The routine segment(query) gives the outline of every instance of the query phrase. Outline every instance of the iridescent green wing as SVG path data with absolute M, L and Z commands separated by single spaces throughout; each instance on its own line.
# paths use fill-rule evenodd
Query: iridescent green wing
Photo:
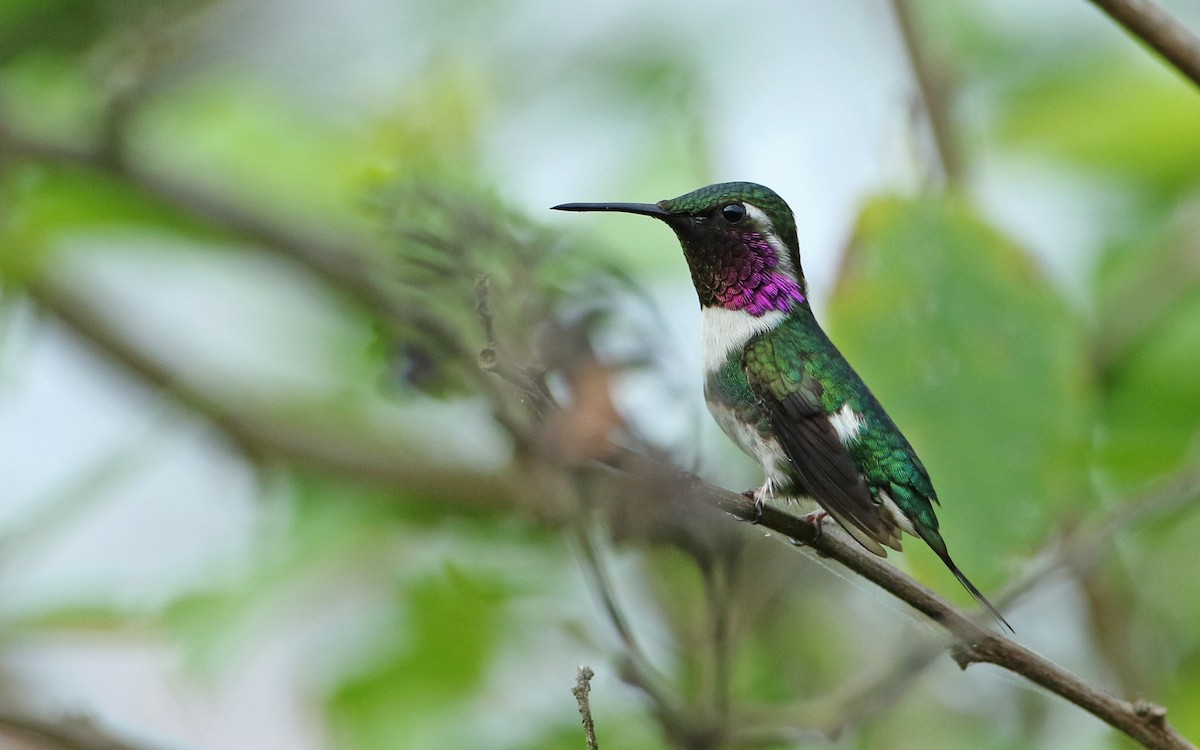
M 743 364 L 749 384 L 760 406 L 766 413 L 785 453 L 792 462 L 796 473 L 815 501 L 869 551 L 882 556 L 886 554 L 882 544 L 898 548 L 900 531 L 877 505 L 858 466 L 839 438 L 823 405 L 823 385 L 806 370 L 806 358 L 799 348 L 765 334 L 749 342 L 743 352 Z

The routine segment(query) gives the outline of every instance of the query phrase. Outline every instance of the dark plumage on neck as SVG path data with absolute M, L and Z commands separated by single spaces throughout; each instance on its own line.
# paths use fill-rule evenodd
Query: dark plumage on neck
M 788 249 L 784 243 L 770 233 L 770 227 L 750 226 L 744 228 L 712 226 L 705 218 L 694 217 L 684 221 L 670 222 L 682 245 L 701 306 L 744 311 L 757 317 L 772 311 L 786 313 L 798 305 L 807 304 L 806 286 L 802 274 L 794 265 Z

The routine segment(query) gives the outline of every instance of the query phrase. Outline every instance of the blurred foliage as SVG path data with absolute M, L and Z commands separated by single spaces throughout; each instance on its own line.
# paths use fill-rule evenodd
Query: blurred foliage
M 834 339 L 846 342 L 844 348 L 921 455 L 947 508 L 940 514 L 947 539 L 971 539 L 972 544 L 951 546 L 960 565 L 980 576 L 988 590 L 1010 575 L 1012 562 L 1044 545 L 1044 536 L 1066 518 L 1082 511 L 1086 500 L 1089 434 L 1094 418 L 1082 324 L 1025 253 L 956 201 L 880 199 L 866 206 L 846 257 L 832 313 Z M 924 570 L 942 568 L 934 556 L 921 554 Z M 936 423 L 921 417 L 938 413 Z
M 0 190 L 5 206 L 1 230 L 6 251 L 0 257 L 0 271 L 8 278 L 29 282 L 43 278 L 64 265 L 63 253 L 69 248 L 61 238 L 72 233 L 136 233 L 145 235 L 190 234 L 197 239 L 205 237 L 200 225 L 123 181 L 88 170 L 26 164 L 0 174 Z
M 471 723 L 458 720 L 460 710 L 484 677 L 494 657 L 500 630 L 499 609 L 504 602 L 503 581 L 471 580 L 459 573 L 422 582 L 403 592 L 402 606 L 412 613 L 407 644 L 394 655 L 382 655 L 368 670 L 339 686 L 330 704 L 332 729 L 346 747 L 385 747 L 394 745 L 399 737 L 411 746 L 442 747 L 470 744 Z
M 1165 73 L 1153 63 L 1137 64 L 1111 57 L 1060 66 L 1009 92 L 1004 115 L 997 127 L 1001 141 L 1021 148 L 1036 150 L 1076 166 L 1106 175 L 1141 194 L 1142 200 L 1169 200 L 1196 187 L 1200 173 L 1200 145 L 1193 135 L 1200 130 L 1200 99 L 1191 83 Z M 1075 127 L 1063 127 L 1063 123 L 1077 123 Z
M 1164 222 L 1140 237 L 1112 243 L 1101 256 L 1096 279 L 1098 326 L 1103 333 L 1100 352 L 1103 381 L 1106 392 L 1101 453 L 1106 468 L 1122 483 L 1144 481 L 1169 470 L 1197 450 L 1200 401 L 1196 398 L 1195 377 L 1200 367 L 1200 257 L 1200 220 L 1193 197 Z
M 86 52 L 105 39 L 117 27 L 144 16 L 148 10 L 159 9 L 182 3 L 155 0 L 8 0 L 0 8 L 0 64 L 7 64 L 26 55 L 77 54 Z
M 577 461 L 545 468 L 545 454 L 581 446 L 570 418 L 586 412 L 635 443 L 643 415 L 618 413 L 609 396 L 631 375 L 670 380 L 661 316 L 635 279 L 669 270 L 683 285 L 682 265 L 645 253 L 645 225 L 598 227 L 618 248 L 565 240 L 510 205 L 512 188 L 486 169 L 505 151 L 501 103 L 572 84 L 567 103 L 598 139 L 630 126 L 652 135 L 608 166 L 607 178 L 655 195 L 677 194 L 709 178 L 728 160 L 710 130 L 708 62 L 684 39 L 643 31 L 549 55 L 542 43 L 505 47 L 506 15 L 487 2 L 410 9 L 444 36 L 472 29 L 487 42 L 443 50 L 416 40 L 411 83 L 354 121 L 229 60 L 231 31 L 244 21 L 237 4 L 11 0 L 0 7 L 0 288 L 86 337 L 89 323 L 177 369 L 159 383 L 167 400 L 208 421 L 261 482 L 250 541 L 165 597 L 124 597 L 99 586 L 30 611 L 0 607 L 0 649 L 6 657 L 47 636 L 161 638 L 179 649 L 182 673 L 211 687 L 266 650 L 297 639 L 303 662 L 294 686 L 333 748 L 582 747 L 569 690 L 575 664 L 588 660 L 611 678 L 592 694 L 603 748 L 653 748 L 719 735 L 724 722 L 792 726 L 801 738 L 850 720 L 839 747 L 1058 747 L 1073 734 L 1074 709 L 1026 689 L 942 666 L 889 683 L 887 675 L 926 640 L 890 602 L 746 528 L 671 515 L 660 488 L 631 485 Z M 1078 300 L 1045 275 L 1034 254 L 969 195 L 871 196 L 858 214 L 828 315 L 835 338 L 919 450 L 944 501 L 941 518 L 954 557 L 990 594 L 1069 530 L 1101 525 L 1133 489 L 1154 484 L 1195 463 L 1200 412 L 1200 140 L 1200 95 L 1134 50 L 1024 29 L 972 4 L 922 5 L 925 37 L 964 101 L 983 102 L 986 124 L 955 108 L 972 149 L 1030 161 L 1044 174 L 1084 175 L 1112 193 L 1128 222 L 1107 226 L 1076 273 L 1091 280 Z M 1020 637 L 1079 628 L 1037 646 L 1068 651 L 1089 674 L 1166 703 L 1177 728 L 1200 736 L 1200 581 L 1190 564 L 1198 520 L 1185 501 L 1121 530 L 1095 573 L 1072 569 L 1050 612 L 1018 607 Z M 615 497 L 628 501 L 607 519 L 620 543 L 596 545 L 652 667 L 679 699 L 678 716 L 611 677 L 629 665 L 567 541 L 583 506 L 601 508 Z M 187 329 L 164 335 L 147 322 L 187 302 L 157 288 L 187 257 L 224 276 L 247 275 L 261 314 L 221 332 L 243 350 L 210 354 Z M 0 537 L 5 566 L 43 545 L 115 492 L 113 481 L 86 480 L 52 521 L 31 513 Z M 320 365 L 337 384 L 321 389 L 252 370 L 248 353 L 269 347 L 285 352 L 283 369 Z M 897 561 L 962 603 L 969 599 L 919 544 Z M 566 404 L 533 445 L 514 438 L 549 392 Z M 478 353 L 490 347 L 516 369 L 517 386 L 479 370 Z M 230 307 L 216 284 L 191 311 L 198 322 Z M 144 361 L 109 351 L 125 371 L 156 382 Z

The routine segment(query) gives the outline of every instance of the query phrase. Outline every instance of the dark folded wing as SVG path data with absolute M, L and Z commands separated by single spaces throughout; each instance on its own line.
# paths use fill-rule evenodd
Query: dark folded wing
M 769 340 L 761 340 L 748 347 L 743 361 L 749 383 L 760 405 L 766 412 L 786 454 L 792 461 L 795 471 L 815 500 L 867 549 L 879 555 L 886 554 L 880 543 L 899 549 L 899 530 L 874 501 L 863 476 L 853 458 L 839 438 L 823 407 L 822 399 L 823 387 L 819 381 L 804 371 L 803 362 L 782 362 L 776 359 Z M 768 373 L 800 373 L 798 378 L 767 378 Z

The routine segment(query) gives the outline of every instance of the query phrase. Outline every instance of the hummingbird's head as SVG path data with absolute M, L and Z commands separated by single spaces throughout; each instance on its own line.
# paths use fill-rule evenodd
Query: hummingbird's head
M 775 192 L 763 186 L 744 181 L 711 185 L 675 198 L 652 204 L 620 203 L 574 203 L 555 206 L 558 210 L 587 211 L 616 211 L 653 216 L 667 223 L 675 232 L 681 244 L 702 306 L 741 310 L 757 317 L 772 311 L 787 312 L 806 301 L 806 287 L 800 263 L 795 222 L 790 208 Z

